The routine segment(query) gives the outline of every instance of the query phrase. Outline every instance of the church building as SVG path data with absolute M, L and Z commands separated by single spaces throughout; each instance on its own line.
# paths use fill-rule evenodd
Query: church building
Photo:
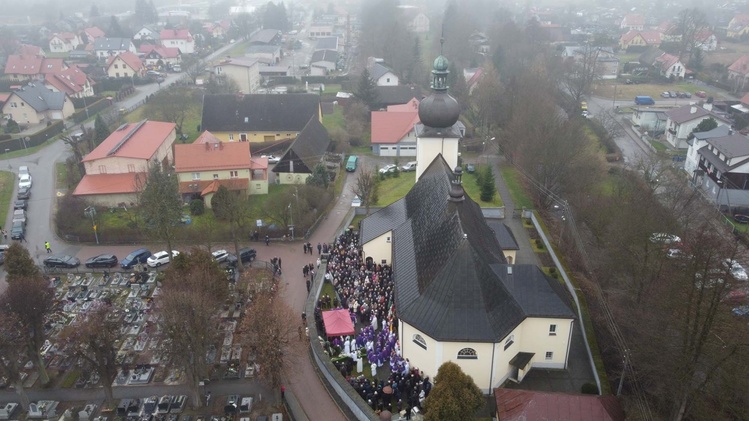
M 420 123 L 417 127 L 417 182 L 405 197 L 362 220 L 360 232 L 364 258 L 391 264 L 393 269 L 395 310 L 398 321 L 398 334 L 403 356 L 427 375 L 433 376 L 444 361 L 456 362 L 486 394 L 508 380 L 520 382 L 532 367 L 566 369 L 575 317 L 565 291 L 557 281 L 548 277 L 535 265 L 509 265 L 494 234 L 485 221 L 480 208 L 462 189 L 462 173 L 458 165 L 458 145 L 461 138 L 458 121 L 461 106 L 447 92 L 448 60 L 441 55 L 434 61 L 432 93 L 419 104 Z

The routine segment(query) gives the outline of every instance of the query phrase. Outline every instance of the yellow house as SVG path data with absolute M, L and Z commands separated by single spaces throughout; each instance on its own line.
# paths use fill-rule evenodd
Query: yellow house
M 659 47 L 661 43 L 661 33 L 658 31 L 649 31 L 631 30 L 621 36 L 619 42 L 619 48 L 623 50 L 634 49 L 639 49 L 643 50 L 648 47 Z
M 319 94 L 285 94 L 271 95 L 261 94 L 243 95 L 221 94 L 220 95 L 204 95 L 201 129 L 210 131 L 214 136 L 224 142 L 271 142 L 279 140 L 296 138 L 312 118 L 322 122 L 322 114 Z
M 398 316 L 398 333 L 402 356 L 426 375 L 433 376 L 445 361 L 455 362 L 486 394 L 508 380 L 520 382 L 532 368 L 567 369 L 575 316 L 558 282 L 549 278 L 534 264 L 509 264 L 494 229 L 486 223 L 480 208 L 462 189 L 460 175 L 453 174 L 450 165 L 438 154 L 404 198 L 362 220 L 360 232 L 363 255 L 366 262 L 391 264 L 393 272 L 395 312 Z
M 243 195 L 252 194 L 268 194 L 267 158 L 251 158 L 250 144 L 246 142 L 226 143 L 219 140 L 206 130 L 193 144 L 175 144 L 175 168 L 179 181 L 179 189 L 184 201 L 188 203 L 195 199 L 203 199 L 207 207 L 211 207 L 211 199 L 220 186 Z
M 735 16 L 734 16 L 727 26 L 726 34 L 728 38 L 740 38 L 748 33 L 749 33 L 749 14 L 740 14 Z
M 74 106 L 68 95 L 62 92 L 54 92 L 43 86 L 41 82 L 34 82 L 27 85 L 22 88 L 11 93 L 4 105 L 3 104 L 2 113 L 9 116 L 15 121 L 21 124 L 34 125 L 51 121 L 62 120 L 71 116 L 74 112 Z
M 129 78 L 135 76 L 143 76 L 145 68 L 140 58 L 132 52 L 126 51 L 114 56 L 110 56 L 107 60 L 107 65 L 106 69 L 108 77 L 117 78 Z

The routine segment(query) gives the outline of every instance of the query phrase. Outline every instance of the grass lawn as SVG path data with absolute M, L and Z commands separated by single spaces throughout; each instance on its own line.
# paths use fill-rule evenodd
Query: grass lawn
M 55 163 L 55 170 L 56 189 L 63 189 L 67 187 L 66 183 L 67 177 L 67 165 L 63 162 Z
M 0 221 L 6 221 L 10 203 L 13 197 L 13 192 L 16 174 L 6 171 L 0 171 Z
M 191 143 L 195 141 L 200 134 L 196 127 L 201 124 L 202 104 L 198 100 L 192 110 L 194 111 L 187 114 L 183 122 L 182 127 L 183 134 L 187 135 L 188 139 L 183 143 Z M 124 117 L 128 123 L 134 123 L 145 119 L 154 120 L 153 116 L 149 115 L 149 105 L 139 107 Z M 176 143 L 181 142 L 178 138 Z
M 501 174 L 509 190 L 516 208 L 521 208 L 523 207 L 531 209 L 534 207 L 533 202 L 524 189 L 524 186 L 522 182 L 522 175 L 518 173 L 518 171 L 512 167 L 506 166 L 501 167 Z
M 357 215 L 353 218 L 351 224 L 349 225 L 353 225 L 357 230 L 358 228 L 358 226 L 359 222 L 360 222 L 368 216 L 363 214 L 361 215 Z M 371 209 L 370 212 L 372 212 Z
M 657 151 L 662 153 L 667 151 L 667 147 L 662 143 L 658 141 L 654 140 L 651 140 L 650 143 L 656 150 Z
M 403 197 L 408 193 L 415 183 L 415 173 L 401 173 L 399 177 L 389 177 L 379 181 L 378 186 L 378 199 L 377 206 L 386 206 L 391 204 Z
M 325 89 L 323 90 L 323 94 L 333 94 L 337 93 L 342 90 L 341 89 L 341 85 L 339 84 L 325 84 Z
M 504 205 L 499 194 L 495 194 L 493 200 L 489 202 L 480 201 L 481 189 L 477 182 L 476 173 L 472 174 L 464 173 L 462 180 L 463 187 L 467 195 L 470 197 L 482 207 L 500 207 Z M 478 166 L 476 171 L 479 171 Z
M 323 116 L 322 124 L 329 132 L 334 128 L 338 128 L 345 129 L 345 119 L 343 113 L 343 108 L 339 106 L 335 106 L 333 114 L 328 114 Z

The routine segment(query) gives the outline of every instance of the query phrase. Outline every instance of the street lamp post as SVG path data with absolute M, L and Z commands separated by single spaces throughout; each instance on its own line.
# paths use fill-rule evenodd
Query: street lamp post
M 12 169 L 12 167 L 9 162 L 8 152 L 11 150 L 9 148 L 5 148 L 5 152 L 6 160 L 8 164 L 8 168 L 11 169 Z
M 614 85 L 614 92 L 612 106 L 615 107 L 616 105 L 617 86 L 618 85 Z
M 92 206 L 88 206 L 84 211 L 85 215 L 90 217 L 92 221 L 92 227 L 94 232 L 97 245 L 99 244 L 98 234 L 97 230 L 97 226 L 94 219 L 96 212 L 95 208 Z

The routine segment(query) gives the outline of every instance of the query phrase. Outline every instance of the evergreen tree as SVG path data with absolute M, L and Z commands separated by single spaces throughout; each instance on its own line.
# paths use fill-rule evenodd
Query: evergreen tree
M 124 32 L 123 28 L 121 27 L 119 22 L 116 16 L 112 15 L 110 21 L 109 29 L 107 32 L 107 36 L 112 37 L 128 37 Z
M 310 185 L 314 185 L 323 188 L 327 189 L 329 185 L 330 181 L 330 177 L 328 173 L 327 169 L 324 164 L 320 163 L 315 166 L 312 173 L 306 180 L 306 184 Z
M 100 13 L 97 5 L 93 3 L 90 9 L 90 13 L 89 14 L 90 18 L 95 18 L 100 17 Z
M 481 391 L 470 376 L 465 374 L 459 366 L 452 362 L 447 362 L 441 365 L 435 378 L 434 387 L 425 401 L 425 421 L 461 421 L 473 418 L 473 414 L 481 407 L 484 401 Z
M 482 168 L 482 174 L 480 187 L 481 191 L 480 196 L 480 200 L 484 202 L 491 202 L 496 194 L 496 189 L 495 178 L 492 169 L 490 165 L 487 165 Z
M 7 121 L 5 129 L 6 134 L 7 133 L 19 133 L 20 129 L 19 125 L 16 121 L 11 118 Z
M 376 90 L 376 82 L 372 79 L 368 69 L 365 68 L 360 76 L 358 85 L 355 94 L 359 100 L 368 106 L 370 110 L 375 110 L 379 101 L 378 94 Z
M 95 143 L 97 146 L 107 138 L 111 133 L 111 132 L 108 126 L 101 115 L 97 114 L 94 125 L 94 129 L 95 133 L 94 138 Z

